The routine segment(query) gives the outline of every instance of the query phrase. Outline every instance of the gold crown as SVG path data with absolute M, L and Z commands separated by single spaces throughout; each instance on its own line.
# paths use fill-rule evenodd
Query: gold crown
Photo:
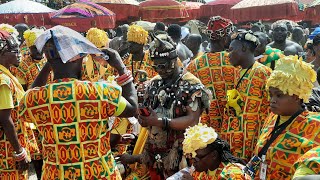
M 271 86 L 279 89 L 285 94 L 291 95 L 296 95 L 306 103 L 309 102 L 309 98 L 312 92 L 313 84 L 316 80 L 317 75 L 315 71 L 313 70 L 312 65 L 303 61 L 301 57 L 299 60 L 298 56 L 294 56 L 286 56 L 278 60 L 275 69 L 271 74 L 267 82 L 266 87 L 268 90 Z
M 16 29 L 12 26 L 8 24 L 3 23 L 1 24 L 0 25 L 0 29 L 8 32 L 8 33 L 17 37 L 19 34 L 17 30 L 18 29 Z
M 33 46 L 36 40 L 44 31 L 45 30 L 41 29 L 34 28 L 30 30 L 26 30 L 23 35 L 24 38 L 27 46 L 29 47 Z
M 187 154 L 191 154 L 193 158 L 194 157 L 196 156 L 196 152 L 197 150 L 206 148 L 207 146 L 208 145 L 212 143 L 217 139 L 218 135 L 213 128 L 209 127 L 206 125 L 199 123 L 199 124 L 192 127 L 188 128 L 184 134 L 184 140 L 182 144 L 183 144 L 183 151 L 185 155 Z
M 101 48 L 106 46 L 108 42 L 109 39 L 105 31 L 102 30 L 97 28 L 90 28 L 87 33 L 86 38 L 96 46 L 96 47 Z
M 128 42 L 134 42 L 136 43 L 145 45 L 148 41 L 148 32 L 144 30 L 141 26 L 135 25 L 130 25 L 128 31 L 127 36 Z

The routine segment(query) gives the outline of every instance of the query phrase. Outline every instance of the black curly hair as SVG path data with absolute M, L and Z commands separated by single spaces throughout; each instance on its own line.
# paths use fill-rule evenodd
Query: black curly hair
M 208 148 L 213 151 L 214 150 L 218 151 L 221 157 L 221 161 L 227 163 L 239 163 L 245 165 L 246 163 L 241 159 L 237 157 L 233 156 L 230 150 L 230 145 L 224 140 L 218 137 L 214 142 L 208 145 L 207 144 L 207 149 Z

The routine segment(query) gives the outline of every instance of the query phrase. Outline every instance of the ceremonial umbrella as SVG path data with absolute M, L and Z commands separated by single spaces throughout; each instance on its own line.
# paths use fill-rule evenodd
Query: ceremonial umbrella
M 131 22 L 135 20 L 138 20 L 139 12 L 139 2 L 138 2 L 135 0 L 91 0 L 91 1 L 100 5 L 112 11 L 116 14 L 116 20 L 119 21 L 127 21 Z
M 183 1 L 182 3 L 185 7 L 188 13 L 189 17 L 188 19 L 191 20 L 195 19 L 199 19 L 200 17 L 200 8 L 203 4 L 204 3 L 196 2 L 191 2 Z
M 301 20 L 304 18 L 304 14 L 306 14 L 302 11 L 299 11 L 298 4 L 295 0 L 260 0 L 256 1 L 248 0 L 243 0 L 231 8 L 234 12 L 234 16 L 236 17 L 239 22 L 253 21 L 262 20 L 273 20 L 284 19 L 297 20 Z
M 67 6 L 63 8 L 52 14 L 51 20 L 54 24 L 66 26 L 79 32 L 84 32 L 92 27 L 96 27 L 102 29 L 107 29 L 115 27 L 115 19 L 116 21 L 115 13 L 102 6 L 96 4 L 88 1 L 80 1 L 73 4 Z
M 313 25 L 314 24 L 320 23 L 320 17 L 319 19 L 320 13 L 320 0 L 317 0 L 315 1 L 311 4 L 310 5 L 306 10 L 306 16 L 305 20 L 311 21 Z
M 32 25 L 41 26 L 50 25 L 50 18 L 49 13 L 56 11 L 46 6 L 36 2 L 27 0 L 15 0 L 0 5 L 0 15 L 1 23 L 7 23 L 13 25 L 20 23 L 24 23 L 28 25 Z
M 178 2 L 173 0 L 146 0 L 148 1 L 141 2 L 140 5 L 140 16 L 143 20 L 147 21 L 154 22 L 160 21 L 169 23 L 171 22 L 186 21 L 189 16 L 185 6 Z
M 230 19 L 234 22 L 235 22 L 235 20 L 232 10 L 230 8 L 242 0 L 215 0 L 201 6 L 200 9 L 200 15 L 202 19 L 208 20 L 210 17 L 215 16 L 219 16 Z

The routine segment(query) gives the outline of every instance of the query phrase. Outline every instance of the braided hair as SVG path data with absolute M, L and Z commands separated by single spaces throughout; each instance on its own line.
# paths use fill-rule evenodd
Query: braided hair
M 218 152 L 221 157 L 221 161 L 227 163 L 239 163 L 245 165 L 246 163 L 241 159 L 237 157 L 233 156 L 230 150 L 230 145 L 224 140 L 218 137 L 214 142 L 206 146 L 212 151 L 214 150 L 218 151 Z

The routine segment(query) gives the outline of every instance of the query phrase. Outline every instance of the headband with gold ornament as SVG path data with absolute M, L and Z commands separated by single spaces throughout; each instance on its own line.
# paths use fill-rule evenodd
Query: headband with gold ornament
M 36 40 L 44 31 L 45 30 L 41 29 L 34 28 L 30 30 L 26 30 L 23 35 L 24 38 L 27 46 L 30 47 L 34 45 Z
M 100 29 L 96 28 L 90 28 L 87 33 L 86 38 L 96 46 L 96 47 L 101 48 L 105 47 L 107 44 L 109 40 L 109 39 L 106 32 Z
M 191 154 L 193 158 L 197 155 L 196 151 L 200 149 L 203 149 L 207 147 L 207 145 L 208 145 L 214 142 L 218 137 L 218 135 L 213 128 L 207 126 L 207 125 L 199 123 L 199 124 L 192 127 L 188 128 L 184 134 L 183 147 L 183 151 L 185 155 L 190 154 Z
M 302 58 L 298 58 L 298 56 L 294 56 L 286 56 L 282 58 L 277 61 L 275 69 L 271 74 L 267 81 L 266 88 L 268 89 L 272 87 L 280 89 L 284 94 L 293 95 L 297 95 L 305 103 L 309 102 L 309 98 L 312 92 L 313 84 L 316 80 L 317 75 L 315 71 L 313 70 L 312 65 L 303 61 Z
M 128 30 L 127 37 L 128 42 L 133 42 L 144 45 L 147 44 L 148 40 L 148 32 L 144 30 L 141 26 L 135 25 L 131 25 Z
M 152 36 L 154 37 L 154 41 L 150 43 L 149 53 L 150 57 L 152 60 L 156 59 L 160 59 L 165 58 L 169 60 L 171 60 L 177 58 L 178 56 L 176 48 L 176 45 L 170 37 L 166 34 L 160 34 L 156 36 Z

